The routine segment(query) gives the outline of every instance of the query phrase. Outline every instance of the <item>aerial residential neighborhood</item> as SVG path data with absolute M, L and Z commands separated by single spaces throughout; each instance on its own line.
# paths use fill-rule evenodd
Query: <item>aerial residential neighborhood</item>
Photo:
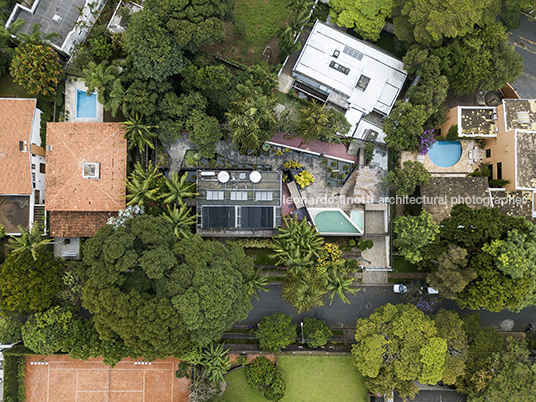
M 172 0 L 5 0 L 0 8 L 0 369 L 1 400 L 8 402 L 134 401 L 139 402 L 402 402 L 479 402 L 536 401 L 536 109 L 536 3 L 532 0 L 507 1 L 327 0 L 209 0 L 176 2 Z

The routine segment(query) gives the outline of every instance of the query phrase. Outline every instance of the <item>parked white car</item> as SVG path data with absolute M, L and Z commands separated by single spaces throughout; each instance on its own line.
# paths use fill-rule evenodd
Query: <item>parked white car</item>
M 394 293 L 401 294 L 403 294 L 407 292 L 407 288 L 405 285 L 401 284 L 395 284 L 394 283 L 393 288 Z
M 433 288 L 426 285 L 423 285 L 421 288 L 421 292 L 424 294 L 432 295 L 436 295 L 440 292 L 439 291 Z

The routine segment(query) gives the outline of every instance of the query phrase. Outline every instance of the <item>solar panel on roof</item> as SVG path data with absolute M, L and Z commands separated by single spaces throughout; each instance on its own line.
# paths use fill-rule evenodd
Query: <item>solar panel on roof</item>
M 241 229 L 266 229 L 274 227 L 274 208 L 266 206 L 260 207 L 249 207 L 243 206 L 241 209 Z
M 201 216 L 202 214 L 202 228 L 234 228 L 236 225 L 236 212 L 234 206 L 203 206 Z

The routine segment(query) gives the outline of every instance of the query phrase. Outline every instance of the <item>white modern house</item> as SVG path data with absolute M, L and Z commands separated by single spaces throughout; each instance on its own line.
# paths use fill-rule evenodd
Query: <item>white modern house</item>
M 23 2 L 26 4 L 31 2 L 31 6 L 19 4 L 16 4 L 5 26 L 7 28 L 18 19 L 22 19 L 26 21 L 25 25 L 20 31 L 24 33 L 31 33 L 32 26 L 38 22 L 41 26 L 41 31 L 45 33 L 49 33 L 56 32 L 61 36 L 52 42 L 53 46 L 63 55 L 70 57 L 75 48 L 76 44 L 82 43 L 86 38 L 90 30 L 106 1 L 107 0 L 32 0 Z
M 0 98 L 0 224 L 4 226 L 8 235 L 20 235 L 19 226 L 26 230 L 37 222 L 45 224 L 45 150 L 41 146 L 40 129 L 41 111 L 36 107 L 37 103 L 36 99 L 22 99 Z
M 407 77 L 402 61 L 394 57 L 377 47 L 348 35 L 317 20 L 292 70 L 293 88 L 309 96 L 345 112 L 345 117 L 353 128 L 345 135 L 369 141 L 382 142 L 385 135 L 381 128 L 381 121 L 390 113 Z

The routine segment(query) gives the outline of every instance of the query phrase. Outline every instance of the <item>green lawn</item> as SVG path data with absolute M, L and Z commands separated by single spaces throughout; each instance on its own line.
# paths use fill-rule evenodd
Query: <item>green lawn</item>
M 396 272 L 413 273 L 417 273 L 430 272 L 430 271 L 421 267 L 421 269 L 416 265 L 410 263 L 403 258 L 405 257 L 399 256 L 394 256 L 394 268 Z
M 206 47 L 206 50 L 215 54 L 221 55 L 227 59 L 247 65 L 251 65 L 261 61 L 262 54 L 266 46 L 270 45 L 274 54 L 269 60 L 269 64 L 275 65 L 279 62 L 278 57 L 277 40 L 276 35 L 279 29 L 284 26 L 284 22 L 288 17 L 289 12 L 285 6 L 289 0 L 236 0 L 235 5 L 234 13 L 236 24 L 240 25 L 245 22 L 245 33 L 239 34 L 235 26 L 230 23 L 225 23 L 225 40 L 221 42 Z
M 363 378 L 354 365 L 352 357 L 299 356 L 277 357 L 278 367 L 283 375 L 286 382 L 286 390 L 285 395 L 281 402 L 323 402 L 327 401 L 348 402 L 365 402 L 367 393 L 364 384 Z M 249 402 L 266 401 L 259 392 L 255 390 L 247 384 L 245 370 L 237 370 L 225 378 L 230 384 L 223 396 L 217 401 L 222 402 Z
M 35 96 L 30 95 L 25 89 L 13 81 L 13 79 L 7 70 L 0 78 L 0 97 L 12 97 L 16 96 L 20 98 L 35 98 Z
M 216 402 L 265 402 L 267 401 L 262 394 L 262 392 L 248 385 L 246 377 L 246 369 L 238 369 L 225 377 L 225 381 L 229 382 L 229 386 L 221 397 L 216 399 Z

